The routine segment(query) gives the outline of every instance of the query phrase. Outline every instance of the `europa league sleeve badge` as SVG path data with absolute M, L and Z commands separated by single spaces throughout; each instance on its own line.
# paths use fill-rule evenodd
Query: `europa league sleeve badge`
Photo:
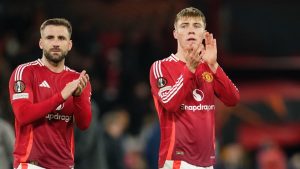
M 165 78 L 161 77 L 160 76 L 157 80 L 157 86 L 158 88 L 162 88 L 162 87 L 166 86 L 167 82 L 167 80 Z
M 25 85 L 23 81 L 19 80 L 15 82 L 14 88 L 14 92 L 16 93 L 20 93 L 24 91 L 25 89 Z

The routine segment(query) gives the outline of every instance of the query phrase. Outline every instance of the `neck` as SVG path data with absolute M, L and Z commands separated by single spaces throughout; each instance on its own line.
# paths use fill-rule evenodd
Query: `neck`
M 186 53 L 187 52 L 182 49 L 183 48 L 178 47 L 177 53 L 175 55 L 180 61 L 181 59 L 181 61 L 186 63 L 185 57 L 184 57 Z
M 57 63 L 47 60 L 45 56 L 43 56 L 41 60 L 44 65 L 53 72 L 58 73 L 62 72 L 64 69 L 64 60 L 60 61 L 62 62 Z

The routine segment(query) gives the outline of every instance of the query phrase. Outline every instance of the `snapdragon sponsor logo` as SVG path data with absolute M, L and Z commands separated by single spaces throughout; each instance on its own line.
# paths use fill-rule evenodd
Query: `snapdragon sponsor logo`
M 215 105 L 201 105 L 203 104 L 195 105 L 188 105 L 182 104 L 180 107 L 181 110 L 187 110 L 195 112 L 196 111 L 201 111 L 203 110 L 208 111 L 213 110 L 215 109 Z
M 49 120 L 49 121 L 54 120 L 61 120 L 67 122 L 71 121 L 73 117 L 74 116 L 62 115 L 58 113 L 54 114 L 50 113 L 51 114 L 48 114 L 45 118 Z

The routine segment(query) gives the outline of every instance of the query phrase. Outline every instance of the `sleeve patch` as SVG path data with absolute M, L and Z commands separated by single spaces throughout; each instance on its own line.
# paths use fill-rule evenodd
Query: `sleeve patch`
M 22 93 L 25 89 L 25 85 L 23 81 L 19 80 L 15 82 L 14 87 L 14 92 L 17 93 Z
M 18 94 L 13 94 L 12 99 L 12 100 L 23 99 L 28 99 L 29 98 L 29 94 L 27 93 L 16 93 Z
M 161 77 L 157 79 L 157 86 L 158 88 L 162 88 L 162 87 L 166 86 L 167 82 L 167 80 L 165 78 Z

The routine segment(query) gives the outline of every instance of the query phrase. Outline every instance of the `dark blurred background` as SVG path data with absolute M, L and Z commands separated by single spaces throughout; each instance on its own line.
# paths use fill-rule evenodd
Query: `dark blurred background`
M 67 66 L 78 71 L 86 69 L 90 76 L 93 89 L 93 119 L 90 129 L 84 132 L 80 132 L 76 129 L 75 139 L 76 143 L 76 169 L 96 168 L 107 169 L 157 169 L 157 155 L 159 143 L 159 129 L 157 117 L 152 101 L 149 83 L 149 70 L 152 63 L 156 60 L 164 58 L 176 52 L 176 42 L 172 35 L 174 17 L 182 8 L 192 6 L 196 7 L 203 11 L 207 18 L 207 30 L 213 33 L 218 43 L 218 61 L 228 75 L 240 90 L 241 98 L 240 104 L 233 108 L 226 107 L 221 103 L 217 101 L 216 125 L 218 162 L 214 168 L 219 169 L 300 169 L 300 75 L 300 48 L 299 44 L 300 34 L 300 1 L 292 0 L 181 0 L 88 0 L 84 1 L 76 0 L 44 0 L 34 1 L 0 0 L 0 118 L 8 122 L 12 127 L 14 123 L 13 114 L 9 103 L 8 88 L 8 80 L 13 70 L 17 65 L 34 60 L 41 57 L 41 51 L 38 46 L 40 25 L 46 19 L 56 17 L 64 17 L 71 21 L 73 28 L 73 48 L 67 58 Z M 5 147 L 0 140 L 0 152 Z M 5 168 L 0 162 L 0 169 Z

